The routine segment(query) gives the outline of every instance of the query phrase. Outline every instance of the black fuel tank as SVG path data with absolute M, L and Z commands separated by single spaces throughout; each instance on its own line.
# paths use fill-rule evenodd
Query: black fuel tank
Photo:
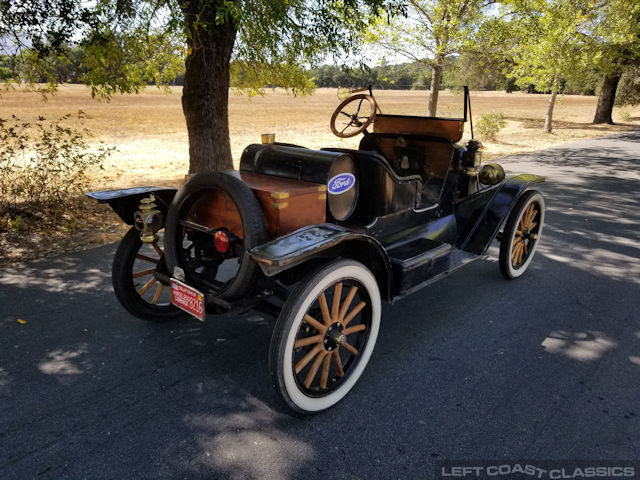
M 245 149 L 241 157 L 240 170 L 251 172 L 271 175 L 308 182 L 327 185 L 327 197 L 329 214 L 336 220 L 343 221 L 349 218 L 355 209 L 358 196 L 358 176 L 355 163 L 350 154 L 320 150 L 313 150 L 302 147 L 278 144 L 263 145 L 259 144 L 252 144 Z

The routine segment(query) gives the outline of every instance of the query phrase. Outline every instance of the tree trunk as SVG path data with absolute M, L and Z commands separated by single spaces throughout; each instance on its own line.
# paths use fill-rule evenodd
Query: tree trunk
M 231 20 L 218 25 L 215 24 L 215 13 L 218 6 L 216 2 L 182 0 L 180 3 L 190 35 L 188 41 L 188 54 L 186 60 L 182 104 L 188 130 L 190 163 L 189 173 L 198 173 L 233 168 L 230 144 L 228 117 L 228 100 L 230 80 L 230 59 L 234 44 L 237 30 L 235 23 Z
M 555 88 L 554 88 L 548 103 L 544 129 L 546 133 L 552 133 L 552 121 L 553 111 L 555 104 L 557 96 L 557 92 Z
M 621 74 L 615 74 L 617 75 L 605 76 L 603 84 L 599 95 L 596 112 L 594 117 L 593 124 L 601 124 L 605 123 L 609 124 L 613 124 L 612 117 L 612 112 L 615 100 L 616 92 L 621 76 Z
M 442 69 L 443 71 L 442 65 L 439 61 L 439 63 L 432 65 L 432 74 L 428 107 L 428 116 L 433 117 L 437 116 L 437 107 L 439 91 L 441 83 Z

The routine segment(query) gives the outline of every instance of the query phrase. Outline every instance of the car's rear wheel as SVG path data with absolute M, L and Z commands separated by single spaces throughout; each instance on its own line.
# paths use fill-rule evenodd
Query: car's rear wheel
M 133 226 L 120 242 L 113 260 L 112 269 L 112 283 L 117 298 L 124 308 L 133 315 L 141 319 L 158 322 L 166 321 L 184 316 L 182 312 L 170 303 L 170 287 L 164 284 L 154 275 L 157 270 L 166 274 L 164 254 L 157 241 L 151 244 L 143 243 L 140 239 L 140 233 Z
M 252 191 L 242 180 L 224 172 L 195 174 L 176 194 L 168 211 L 166 223 L 165 244 L 168 271 L 173 275 L 177 266 L 184 271 L 186 281 L 195 287 L 228 300 L 239 298 L 248 294 L 254 288 L 259 269 L 247 254 L 248 250 L 263 242 L 265 238 L 265 228 L 260 206 Z
M 500 248 L 499 263 L 502 274 L 508 279 L 515 279 L 524 274 L 531 262 L 538 245 L 544 224 L 545 208 L 544 198 L 539 191 L 528 191 L 523 194 L 510 213 L 502 235 Z
M 380 294 L 375 277 L 364 265 L 352 260 L 339 260 L 329 264 L 309 275 L 298 284 L 285 303 L 276 323 L 270 346 L 270 371 L 273 383 L 280 396 L 289 407 L 301 413 L 312 413 L 327 409 L 339 402 L 353 387 L 365 369 L 374 347 L 379 329 L 381 310 Z

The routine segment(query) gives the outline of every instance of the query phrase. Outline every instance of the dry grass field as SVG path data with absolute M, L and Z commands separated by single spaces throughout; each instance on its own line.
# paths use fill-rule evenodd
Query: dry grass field
M 99 139 L 118 148 L 106 166 L 111 178 L 107 184 L 97 185 L 104 188 L 153 183 L 172 183 L 182 178 L 188 170 L 188 148 L 186 128 L 181 106 L 181 88 L 175 88 L 168 94 L 151 87 L 140 95 L 115 95 L 109 103 L 91 99 L 88 88 L 80 85 L 63 85 L 45 104 L 39 94 L 19 90 L 2 92 L 0 99 L 0 118 L 13 114 L 24 120 L 33 120 L 40 116 L 52 118 L 81 110 L 86 114 L 83 124 Z M 481 114 L 493 111 L 504 113 L 508 126 L 501 131 L 496 142 L 484 141 L 486 147 L 485 158 L 496 158 L 512 153 L 543 148 L 555 143 L 596 136 L 640 126 L 640 107 L 631 110 L 632 123 L 621 123 L 615 126 L 594 126 L 590 124 L 595 111 L 596 98 L 570 95 L 560 97 L 554 113 L 554 133 L 548 135 L 542 132 L 548 96 L 519 93 L 472 92 L 472 107 L 474 120 L 478 120 Z M 314 95 L 306 97 L 291 97 L 281 90 L 268 91 L 265 95 L 248 99 L 246 95 L 230 94 L 230 125 L 233 156 L 238 161 L 243 148 L 250 143 L 259 142 L 261 133 L 276 133 L 277 141 L 299 144 L 313 148 L 334 147 L 356 147 L 360 137 L 341 140 L 331 134 L 328 123 L 332 112 L 339 102 L 334 89 L 319 89 Z M 373 91 L 383 113 L 426 115 L 428 91 Z M 462 116 L 462 95 L 441 92 L 438 115 L 453 117 Z M 622 122 L 615 112 L 613 120 Z M 469 127 L 467 123 L 465 137 L 469 137 Z
M 151 87 L 140 95 L 115 95 L 110 102 L 93 100 L 86 87 L 79 85 L 62 85 L 57 93 L 44 103 L 41 94 L 20 90 L 0 90 L 0 119 L 15 115 L 24 121 L 32 121 L 42 116 L 50 120 L 82 109 L 85 118 L 81 123 L 76 119 L 74 127 L 87 127 L 100 140 L 117 148 L 105 166 L 108 176 L 95 179 L 94 189 L 144 185 L 178 185 L 188 170 L 188 140 L 181 104 L 181 89 L 176 87 L 168 94 Z M 481 114 L 493 111 L 504 113 L 508 126 L 500 132 L 496 142 L 483 141 L 486 147 L 485 158 L 492 159 L 513 153 L 540 149 L 555 143 L 602 135 L 640 126 L 640 107 L 630 110 L 632 123 L 621 123 L 615 126 L 591 126 L 597 99 L 593 97 L 561 96 L 555 110 L 554 134 L 547 135 L 542 131 L 548 96 L 517 93 L 472 92 L 473 117 L 477 122 Z M 237 163 L 244 147 L 249 144 L 259 142 L 261 133 L 275 133 L 277 141 L 299 144 L 312 148 L 331 147 L 356 148 L 360 137 L 342 140 L 332 135 L 329 128 L 329 117 L 339 102 L 335 89 L 320 89 L 310 97 L 291 97 L 279 89 L 248 100 L 246 95 L 230 94 L 230 125 L 233 156 Z M 3 232 L 0 224 L 0 265 L 114 241 L 122 237 L 127 228 L 109 208 L 85 199 L 81 212 L 72 212 L 68 224 L 55 228 L 44 225 L 33 219 L 20 228 Z M 374 91 L 383 113 L 426 115 L 428 91 Z M 438 115 L 449 117 L 462 117 L 462 96 L 441 92 Z M 621 118 L 614 112 L 614 120 L 622 122 Z M 469 139 L 468 124 L 464 136 Z

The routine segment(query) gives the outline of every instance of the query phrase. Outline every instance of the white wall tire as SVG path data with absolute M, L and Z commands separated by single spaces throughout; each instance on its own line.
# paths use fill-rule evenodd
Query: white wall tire
M 303 413 L 314 413 L 330 408 L 341 400 L 354 386 L 362 374 L 371 356 L 378 335 L 381 311 L 381 303 L 378 285 L 374 276 L 364 265 L 352 260 L 339 260 L 330 263 L 309 275 L 299 283 L 287 300 L 278 318 L 271 341 L 269 363 L 272 380 L 277 392 L 286 404 L 295 411 Z M 323 310 L 321 297 L 325 299 Z
M 506 223 L 502 236 L 500 248 L 499 263 L 502 274 L 508 279 L 514 279 L 523 275 L 531 263 L 539 242 L 544 224 L 545 210 L 544 198 L 540 192 L 532 190 L 524 193 L 517 202 L 510 214 Z

